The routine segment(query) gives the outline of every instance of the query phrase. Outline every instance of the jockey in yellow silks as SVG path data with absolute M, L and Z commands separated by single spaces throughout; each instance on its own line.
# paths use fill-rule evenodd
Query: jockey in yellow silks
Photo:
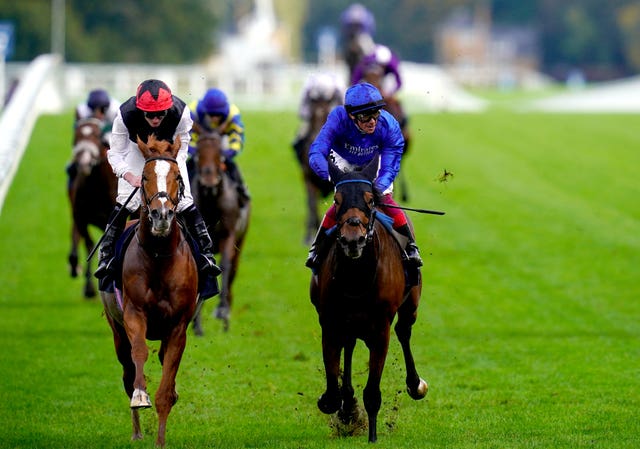
M 195 154 L 197 142 L 200 132 L 218 132 L 222 138 L 222 147 L 226 170 L 232 180 L 236 183 L 241 205 L 245 205 L 249 198 L 249 193 L 234 158 L 244 149 L 244 127 L 239 108 L 234 104 L 230 104 L 224 92 L 216 88 L 210 88 L 200 100 L 191 103 L 190 107 L 194 125 L 191 132 L 191 140 L 189 150 L 191 156 Z

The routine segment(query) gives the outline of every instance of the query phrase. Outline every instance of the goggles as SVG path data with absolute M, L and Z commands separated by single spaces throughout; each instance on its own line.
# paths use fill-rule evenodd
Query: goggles
M 163 111 L 158 111 L 148 112 L 144 112 L 144 114 L 145 118 L 150 119 L 159 118 L 163 118 L 167 115 L 167 111 L 165 110 Z
M 357 121 L 361 123 L 367 123 L 372 119 L 376 120 L 377 121 L 380 115 L 380 111 L 378 110 L 372 113 L 362 113 L 356 114 L 354 115 Z

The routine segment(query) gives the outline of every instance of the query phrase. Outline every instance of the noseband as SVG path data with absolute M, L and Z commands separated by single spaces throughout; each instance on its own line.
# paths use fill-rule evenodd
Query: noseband
M 178 205 L 184 194 L 184 190 L 185 186 L 181 175 L 178 175 L 179 190 L 177 197 L 173 198 L 165 191 L 157 192 L 149 198 L 147 194 L 143 182 L 141 187 L 143 199 L 147 208 L 149 208 L 152 201 L 157 198 L 167 198 L 174 205 L 173 209 Z M 177 164 L 178 164 L 177 160 L 169 157 L 157 156 L 145 160 L 145 165 L 153 161 L 159 160 L 163 160 Z M 143 180 L 144 182 L 144 175 Z

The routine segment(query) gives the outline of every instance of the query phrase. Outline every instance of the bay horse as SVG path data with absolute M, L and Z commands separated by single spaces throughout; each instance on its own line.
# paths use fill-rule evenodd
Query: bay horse
M 322 332 L 322 349 L 326 380 L 326 390 L 318 400 L 318 409 L 327 414 L 338 413 L 338 418 L 345 424 L 353 422 L 359 413 L 352 383 L 352 357 L 357 339 L 363 340 L 369 350 L 368 379 L 362 395 L 368 417 L 368 442 L 377 441 L 377 417 L 381 404 L 380 382 L 388 350 L 391 324 L 397 315 L 395 331 L 402 348 L 405 362 L 407 392 L 415 400 L 423 398 L 428 390 L 428 385 L 417 373 L 410 345 L 412 327 L 416 320 L 422 285 L 420 275 L 417 283 L 413 285 L 406 280 L 401 248 L 395 239 L 375 216 L 378 212 L 375 205 L 378 199 L 372 186 L 378 167 L 377 157 L 361 171 L 343 173 L 330 160 L 329 171 L 336 188 L 334 198 L 337 209 L 337 225 L 325 258 L 317 272 L 312 276 L 310 291 L 311 301 L 317 311 Z M 344 367 L 340 386 L 340 360 L 344 349 Z
M 101 291 L 106 316 L 112 330 L 118 359 L 123 368 L 123 381 L 125 390 L 130 399 L 133 432 L 132 439 L 142 439 L 138 409 L 151 407 L 144 370 L 149 351 L 146 340 L 158 340 L 162 343 L 158 354 L 162 369 L 162 375 L 155 397 L 155 405 L 158 416 L 158 428 L 156 445 L 163 447 L 165 443 L 166 422 L 172 407 L 178 398 L 175 388 L 175 379 L 185 347 L 188 326 L 195 312 L 198 298 L 198 271 L 190 246 L 176 219 L 176 208 L 181 198 L 184 186 L 176 158 L 180 145 L 180 139 L 176 138 L 174 143 L 158 140 L 152 134 L 145 144 L 138 137 L 138 146 L 145 159 L 140 188 L 142 204 L 135 233 L 125 251 L 122 268 L 122 295 Z
M 214 252 L 220 255 L 218 262 L 222 272 L 221 290 L 219 303 L 215 311 L 215 317 L 223 321 L 223 330 L 228 331 L 233 298 L 233 285 L 238 269 L 240 257 L 250 221 L 251 201 L 247 200 L 241 207 L 236 184 L 225 170 L 225 159 L 222 149 L 222 138 L 218 132 L 201 132 L 196 143 L 196 151 L 194 155 L 195 175 L 191 181 L 194 201 L 205 221 L 214 244 Z M 194 318 L 194 332 L 198 335 L 203 335 L 200 310 Z
M 332 106 L 331 100 L 321 98 L 312 100 L 310 104 L 311 116 L 309 123 L 309 133 L 299 154 L 297 154 L 298 160 L 301 167 L 306 196 L 306 204 L 307 208 L 306 225 L 305 233 L 303 242 L 307 246 L 311 244 L 320 225 L 321 217 L 318 210 L 318 204 L 321 199 L 327 197 L 333 190 L 333 186 L 329 181 L 321 179 L 313 170 L 309 164 L 309 150 L 311 145 L 317 136 L 320 130 L 326 121 Z
M 81 273 L 78 254 L 78 246 L 82 240 L 88 255 L 93 250 L 94 241 L 89 232 L 90 226 L 95 226 L 104 232 L 111 211 L 115 207 L 117 191 L 117 179 L 106 157 L 107 149 L 102 140 L 102 122 L 94 117 L 78 121 L 74 129 L 72 170 L 76 173 L 68 188 L 68 195 L 70 203 L 72 219 L 71 236 L 71 246 L 68 258 L 71 276 L 75 278 Z M 88 260 L 84 272 L 84 298 L 91 298 L 96 296 L 90 260 Z

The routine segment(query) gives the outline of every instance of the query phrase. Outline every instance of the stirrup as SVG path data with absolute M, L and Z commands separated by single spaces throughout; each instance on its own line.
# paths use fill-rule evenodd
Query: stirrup
M 98 267 L 94 273 L 94 278 L 101 279 L 110 275 L 113 270 L 113 265 L 114 257 L 109 257 L 111 258 L 105 259 L 104 263 L 99 263 Z
M 215 277 L 216 277 L 222 273 L 221 268 L 215 263 L 213 258 L 201 254 L 200 262 L 198 267 L 199 271 L 205 273 L 209 273 Z
M 423 266 L 423 262 L 419 253 L 419 251 L 416 245 L 410 242 L 405 249 L 407 260 L 409 262 L 418 268 Z
M 318 257 L 315 251 L 311 252 L 310 252 L 305 263 L 305 266 L 313 270 L 317 269 L 319 266 L 319 262 Z

